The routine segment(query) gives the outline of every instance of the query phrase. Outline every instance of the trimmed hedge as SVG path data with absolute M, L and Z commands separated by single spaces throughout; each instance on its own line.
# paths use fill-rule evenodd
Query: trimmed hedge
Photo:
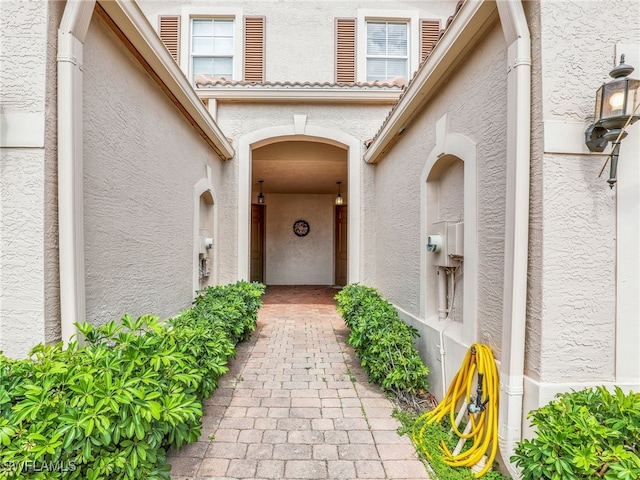
M 640 393 L 625 393 L 618 387 L 612 392 L 601 386 L 596 388 L 559 394 L 548 404 L 529 413 L 529 417 L 536 430 L 534 438 L 519 442 L 511 461 L 522 468 L 523 480 L 582 480 L 593 479 L 616 480 L 636 480 L 640 478 Z
M 357 284 L 352 284 L 344 287 L 336 296 L 338 312 L 342 315 L 350 333 L 346 342 L 353 346 L 370 381 L 381 385 L 382 389 L 387 391 L 417 393 L 428 388 L 427 376 L 430 370 L 422 361 L 412 340 L 419 337 L 418 331 L 401 321 L 394 307 L 382 297 L 376 289 Z
M 136 319 L 126 315 L 118 322 L 113 321 L 97 328 L 86 323 L 77 326 L 85 337 L 87 345 L 82 347 L 73 341 L 65 351 L 61 344 L 35 346 L 27 360 L 12 360 L 0 355 L 0 477 L 12 480 L 31 479 L 123 479 L 168 480 L 170 467 L 166 461 L 166 451 L 198 440 L 201 428 L 202 401 L 216 389 L 218 380 L 227 370 L 227 359 L 235 354 L 235 344 L 249 337 L 254 330 L 264 286 L 256 283 L 239 282 L 233 285 L 207 288 L 195 299 L 193 307 L 163 325 L 154 317 L 146 315 Z

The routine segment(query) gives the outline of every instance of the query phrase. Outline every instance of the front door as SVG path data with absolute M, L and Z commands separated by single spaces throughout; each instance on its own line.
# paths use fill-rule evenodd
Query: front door
M 346 285 L 347 281 L 347 206 L 344 205 L 335 207 L 335 284 L 341 286 Z
M 250 280 L 264 283 L 264 260 L 265 238 L 265 205 L 254 204 L 252 205 L 251 228 L 251 253 L 250 276 Z

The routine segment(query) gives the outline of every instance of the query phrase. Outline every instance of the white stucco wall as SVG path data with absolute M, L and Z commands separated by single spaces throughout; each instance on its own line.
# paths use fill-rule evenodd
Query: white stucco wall
M 359 9 L 400 12 L 408 18 L 415 12 L 419 18 L 441 19 L 443 25 L 448 17 L 453 13 L 456 1 L 438 0 L 426 2 L 415 0 L 397 0 L 393 2 L 382 0 L 351 0 L 338 2 L 334 0 L 307 0 L 303 1 L 289 0 L 277 2 L 258 2 L 247 0 L 221 0 L 213 2 L 166 0 L 143 0 L 138 2 L 153 26 L 158 24 L 157 14 L 183 14 L 197 8 L 198 14 L 206 15 L 207 7 L 211 13 L 220 14 L 240 9 L 243 15 L 266 16 L 266 28 L 265 63 L 267 81 L 306 81 L 333 82 L 335 78 L 334 70 L 335 56 L 335 18 L 357 18 Z M 364 41 L 364 31 L 358 39 Z M 241 75 L 236 74 L 236 79 L 241 79 Z M 187 65 L 181 65 L 186 71 Z
M 189 306 L 193 297 L 194 239 L 195 203 L 200 201 L 193 188 L 207 175 L 206 166 L 210 166 L 215 198 L 220 184 L 221 166 L 214 153 L 102 21 L 94 16 L 85 45 L 84 92 L 84 206 L 87 320 L 102 323 L 128 313 L 135 315 L 150 313 L 166 318 Z M 216 221 L 214 217 L 214 236 L 218 251 L 224 252 L 225 238 L 216 233 Z M 223 203 L 218 212 L 230 208 Z M 215 255 L 214 265 L 221 256 Z
M 265 272 L 267 285 L 334 285 L 334 195 L 299 195 L 273 194 L 268 196 L 266 211 L 266 251 Z M 310 226 L 309 235 L 300 238 L 294 234 L 292 229 L 294 222 L 301 219 L 307 221 Z
M 606 182 L 608 167 L 602 177 L 597 178 L 605 158 L 584 156 L 576 147 L 584 149 L 582 132 L 593 117 L 595 91 L 602 82 L 610 80 L 607 73 L 617 62 L 615 48 L 616 43 L 635 44 L 640 51 L 640 5 L 637 1 L 618 0 L 609 2 L 542 2 L 540 6 L 541 75 L 545 140 L 543 157 L 535 160 L 541 163 L 542 185 L 539 200 L 543 219 L 542 243 L 539 249 L 532 249 L 531 254 L 541 266 L 541 281 L 544 287 L 541 309 L 542 324 L 541 335 L 542 348 L 540 380 L 544 382 L 608 382 L 615 380 L 616 319 L 616 190 L 611 191 Z M 554 147 L 553 138 L 560 136 L 565 139 L 563 148 Z M 617 251 L 618 261 L 625 262 L 625 252 Z M 638 208 L 633 206 L 619 204 L 618 208 Z M 616 25 L 615 30 L 606 26 Z
M 50 155 L 45 149 L 45 121 L 48 104 L 46 99 L 47 77 L 47 49 L 50 42 L 49 9 L 46 2 L 4 1 L 0 7 L 0 35 L 2 39 L 0 54 L 0 122 L 2 126 L 0 162 L 0 351 L 11 357 L 23 357 L 33 345 L 55 337 L 55 328 L 48 332 L 45 325 L 46 303 L 45 267 L 47 263 L 46 252 L 50 244 L 46 229 L 48 214 L 45 202 L 47 197 L 45 173 Z
M 436 140 L 435 121 L 447 112 L 448 132 L 463 134 L 478 144 L 478 187 L 477 208 L 479 231 L 478 253 L 480 277 L 478 319 L 482 339 L 494 339 L 492 346 L 499 349 L 502 303 L 493 299 L 502 297 L 502 282 L 504 221 L 504 170 L 506 102 L 506 71 L 496 66 L 506 64 L 505 46 L 500 29 L 490 33 L 466 61 L 458 73 L 415 120 L 392 149 L 376 167 L 377 243 L 376 252 L 376 284 L 389 300 L 412 315 L 420 318 L 420 255 L 425 246 L 420 244 L 420 217 L 427 210 L 420 203 L 420 180 L 427 156 L 434 148 Z M 450 220 L 447 215 L 457 216 L 463 198 L 453 195 L 450 199 L 444 198 L 444 208 L 433 221 Z M 457 191 L 460 179 L 454 175 L 442 181 Z M 472 92 L 468 97 L 459 92 Z
M 444 220 L 465 220 L 464 214 L 477 216 L 477 245 L 465 245 L 465 256 L 476 254 L 478 267 L 477 312 L 477 326 L 466 324 L 465 328 L 478 328 L 476 341 L 489 344 L 499 360 L 501 351 L 502 303 L 504 252 L 506 113 L 506 48 L 500 26 L 496 25 L 467 57 L 454 78 L 450 78 L 389 151 L 375 167 L 376 225 L 375 247 L 376 277 L 375 286 L 400 309 L 402 318 L 420 330 L 421 337 L 416 343 L 431 370 L 430 389 L 436 396 L 444 395 L 443 370 L 448 383 L 459 367 L 466 350 L 464 338 L 469 337 L 462 329 L 463 278 L 473 274 L 462 266 L 462 275 L 456 284 L 453 318 L 457 322 L 426 321 L 425 314 L 433 315 L 438 306 L 431 303 L 421 310 L 421 289 L 430 290 L 427 301 L 435 302 L 436 275 L 421 276 L 420 260 L 427 246 L 421 244 L 421 221 L 426 221 L 427 229 L 432 222 Z M 437 141 L 436 126 L 437 121 L 444 121 L 446 134 L 462 135 L 477 146 L 475 164 L 477 179 L 475 212 L 463 212 L 463 195 L 473 195 L 470 184 L 466 184 L 462 196 L 463 162 L 456 161 L 436 176 L 445 192 L 439 194 L 439 206 L 434 211 L 421 203 L 421 182 L 428 156 L 435 151 Z M 439 333 L 444 330 L 445 365 L 441 363 L 439 352 Z M 427 269 L 431 268 L 431 260 L 427 257 Z M 475 160 L 460 158 L 470 163 Z
M 326 105 L 312 104 L 251 104 L 219 103 L 217 113 L 217 122 L 228 137 L 232 138 L 233 145 L 239 145 L 241 136 L 273 127 L 292 126 L 294 115 L 306 115 L 307 132 L 315 127 L 351 135 L 363 143 L 375 134 L 389 110 L 389 105 L 332 105 L 330 109 Z M 375 262 L 370 261 L 373 254 L 373 244 L 364 238 L 371 237 L 376 227 L 376 221 L 373 198 L 374 194 L 374 166 L 363 164 L 358 157 L 361 182 L 360 198 L 361 202 L 360 212 L 361 218 L 359 225 L 362 240 L 358 247 L 361 265 L 360 278 L 361 283 L 372 283 L 375 269 Z M 237 187 L 240 163 L 250 163 L 250 157 L 239 159 L 237 155 L 233 162 L 228 162 L 223 165 L 223 182 L 220 195 L 233 211 L 237 211 L 238 206 Z M 224 235 L 234 235 L 238 228 L 237 219 L 228 211 L 225 218 L 221 218 L 220 228 Z M 226 261 L 237 261 L 237 249 L 228 249 Z

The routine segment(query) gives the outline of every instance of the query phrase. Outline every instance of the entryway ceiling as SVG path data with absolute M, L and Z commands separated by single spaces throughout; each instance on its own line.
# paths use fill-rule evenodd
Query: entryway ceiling
M 258 180 L 264 180 L 263 187 L 263 193 L 294 194 L 337 194 L 337 188 L 336 181 L 342 181 L 341 190 L 344 197 L 347 190 L 347 150 L 336 146 L 318 142 L 300 141 L 286 141 L 267 145 L 254 149 L 252 153 L 253 162 L 252 169 L 252 185 L 254 192 L 259 190 Z

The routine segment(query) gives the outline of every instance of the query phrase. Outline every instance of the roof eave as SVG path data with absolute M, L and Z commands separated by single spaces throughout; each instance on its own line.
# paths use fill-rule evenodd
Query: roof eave
M 450 76 L 456 73 L 454 66 L 464 58 L 462 54 L 480 41 L 480 33 L 487 29 L 498 17 L 495 1 L 491 0 L 467 0 L 462 6 L 426 60 L 422 65 L 406 88 L 405 92 L 384 123 L 364 154 L 364 161 L 374 164 L 379 162 L 409 125 L 411 121 L 434 95 L 439 86 Z
M 235 154 L 234 149 L 191 86 L 181 70 L 160 39 L 136 3 L 129 0 L 98 0 L 99 6 L 119 32 L 115 32 L 187 119 L 214 150 L 221 160 L 230 160 Z
M 212 88 L 205 87 L 196 89 L 197 94 L 202 98 L 231 102 L 242 102 L 251 103 L 255 102 L 282 103 L 295 101 L 308 102 L 328 102 L 374 104 L 382 104 L 386 105 L 395 104 L 402 93 L 401 89 L 387 90 L 377 89 L 363 90 L 337 89 L 291 88 L 263 88 L 259 87 L 243 88 Z

